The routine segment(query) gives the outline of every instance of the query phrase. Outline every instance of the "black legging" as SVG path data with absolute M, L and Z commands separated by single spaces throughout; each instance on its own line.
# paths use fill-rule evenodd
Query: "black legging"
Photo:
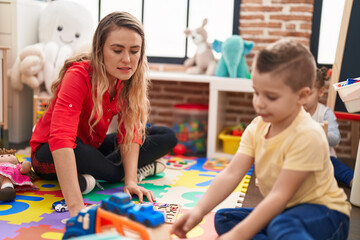
M 104 180 L 111 182 L 120 182 L 124 177 L 124 171 L 123 166 L 121 163 L 121 155 L 118 147 L 116 133 L 107 135 L 102 145 L 97 150 L 95 147 L 85 144 L 78 138 L 74 141 L 77 145 L 74 150 L 76 161 L 78 174 L 91 174 L 95 179 Z M 172 129 L 165 127 L 153 126 L 146 129 L 147 135 L 139 153 L 138 168 L 142 167 L 153 162 L 166 154 L 176 145 L 177 141 L 175 134 Z M 38 149 L 35 154 L 32 154 L 32 163 L 35 171 L 38 176 L 44 179 L 56 179 L 56 175 L 54 167 L 53 158 L 48 143 L 43 143 Z

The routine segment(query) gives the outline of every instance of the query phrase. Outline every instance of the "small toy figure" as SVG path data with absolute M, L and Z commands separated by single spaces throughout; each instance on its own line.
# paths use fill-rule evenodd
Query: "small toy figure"
M 4 149 L 0 149 L 0 180 L 1 184 L 0 193 L 0 201 L 11 201 L 15 199 L 16 195 L 16 191 L 35 190 L 39 189 L 32 183 L 32 181 L 30 177 L 31 173 L 31 163 L 28 161 L 19 162 L 19 161 L 15 155 L 16 150 L 10 149 L 12 150 L 8 150 Z

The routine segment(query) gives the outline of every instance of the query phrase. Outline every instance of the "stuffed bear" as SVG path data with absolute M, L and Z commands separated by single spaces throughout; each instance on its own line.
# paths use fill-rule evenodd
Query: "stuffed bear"
M 39 43 L 25 47 L 19 54 L 10 72 L 11 85 L 14 90 L 21 91 L 24 83 L 34 89 L 34 93 L 39 93 L 41 85 L 45 85 L 46 92 L 51 95 L 51 86 L 53 82 L 58 76 L 59 71 L 67 58 L 76 52 L 83 51 L 90 45 L 92 35 L 94 30 L 95 22 L 90 12 L 83 6 L 77 3 L 68 1 L 50 1 L 40 14 L 38 27 Z
M 250 52 L 254 45 L 254 42 L 250 41 L 243 40 L 239 35 L 233 35 L 227 39 L 223 42 L 216 40 L 214 41 L 212 46 L 216 52 L 221 52 L 222 56 L 218 62 L 215 71 L 215 76 L 223 77 L 238 78 L 250 78 L 250 73 L 246 61 L 245 56 Z
M 20 163 L 15 154 L 16 150 L 10 149 L 12 150 L 0 149 L 0 201 L 13 201 L 16 197 L 16 191 L 35 190 L 39 189 L 32 183 L 32 179 L 30 178 L 31 174 L 35 175 L 31 169 L 31 163 L 28 161 L 24 161 Z
M 195 54 L 192 58 L 188 58 L 184 63 L 184 66 L 189 67 L 185 72 L 192 74 L 202 74 L 213 75 L 214 70 L 216 65 L 216 62 L 212 51 L 211 44 L 207 42 L 207 33 L 204 27 L 207 23 L 207 19 L 204 19 L 201 27 L 194 30 L 186 29 L 184 34 L 189 37 L 190 36 L 197 47 L 197 50 Z

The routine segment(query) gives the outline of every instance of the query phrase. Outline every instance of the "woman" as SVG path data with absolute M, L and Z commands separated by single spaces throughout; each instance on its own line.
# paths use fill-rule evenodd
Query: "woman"
M 57 177 L 71 216 L 75 216 L 84 206 L 82 195 L 92 190 L 95 185 L 95 179 L 117 182 L 125 180 L 124 192 L 130 195 L 137 194 L 141 203 L 144 195 L 151 201 L 155 201 L 154 193 L 136 184 L 144 177 L 158 173 L 165 169 L 165 163 L 158 159 L 170 151 L 176 144 L 177 140 L 172 130 L 164 127 L 157 127 L 145 128 L 149 110 L 149 101 L 147 97 L 148 81 L 146 74 L 148 68 L 145 53 L 145 44 L 144 31 L 140 22 L 130 14 L 123 12 L 114 12 L 103 18 L 99 23 L 94 36 L 90 55 L 82 55 L 66 61 L 60 73 L 59 78 L 52 86 L 53 97 L 48 110 L 37 124 L 30 142 L 32 150 L 32 162 L 35 172 L 41 177 L 47 179 L 53 179 Z M 111 121 L 114 115 L 118 115 L 118 122 L 117 133 L 106 134 Z

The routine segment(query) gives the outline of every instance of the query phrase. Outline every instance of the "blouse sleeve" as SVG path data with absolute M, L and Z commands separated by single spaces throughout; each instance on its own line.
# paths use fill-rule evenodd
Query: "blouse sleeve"
M 76 146 L 75 141 L 76 139 L 79 120 L 85 98 L 90 89 L 88 74 L 84 68 L 79 66 L 79 67 L 70 67 L 64 76 L 59 90 L 57 94 L 57 99 L 55 103 L 50 127 L 49 146 L 51 151 L 61 148 L 75 148 Z

